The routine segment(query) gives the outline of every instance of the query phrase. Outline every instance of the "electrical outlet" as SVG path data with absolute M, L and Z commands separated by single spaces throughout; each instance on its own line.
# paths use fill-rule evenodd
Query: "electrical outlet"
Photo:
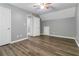
M 19 35 L 17 35 L 17 38 L 19 38 Z
M 20 34 L 20 37 L 22 37 L 22 34 Z

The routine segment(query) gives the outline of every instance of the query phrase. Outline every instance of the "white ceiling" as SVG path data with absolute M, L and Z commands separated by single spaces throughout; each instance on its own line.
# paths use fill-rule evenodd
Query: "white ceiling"
M 42 9 L 33 7 L 34 5 L 34 3 L 11 3 L 11 5 L 13 5 L 17 7 L 21 8 L 32 13 L 40 15 L 41 14 L 50 13 L 48 12 L 60 10 L 67 8 L 74 7 L 77 5 L 74 3 L 52 3 L 51 6 L 53 8 L 50 8 L 47 10 Z

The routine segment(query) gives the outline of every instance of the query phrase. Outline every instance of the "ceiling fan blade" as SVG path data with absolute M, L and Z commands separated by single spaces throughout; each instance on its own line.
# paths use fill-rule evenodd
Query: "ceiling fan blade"
M 54 9 L 58 9 L 52 5 L 50 5 L 49 8 Z

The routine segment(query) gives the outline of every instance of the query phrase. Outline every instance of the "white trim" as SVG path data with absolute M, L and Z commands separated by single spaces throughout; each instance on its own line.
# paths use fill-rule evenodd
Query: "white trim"
M 51 36 L 43 33 L 42 33 L 39 35 L 44 35 Z
M 76 35 L 76 37 L 75 41 L 78 47 L 79 47 L 78 37 Z
M 29 38 L 24 38 L 22 39 L 21 39 L 10 42 L 11 44 L 16 43 L 27 39 Z
M 70 37 L 66 36 L 56 35 L 50 35 L 48 36 L 52 36 L 64 38 L 73 39 L 77 39 L 74 37 Z
M 50 35 L 46 35 L 48 36 L 60 37 L 63 38 L 74 39 L 76 39 L 76 37 L 70 37 L 66 36 L 56 35 L 48 34 Z M 46 34 L 41 33 L 41 35 L 45 35 Z
M 79 48 L 79 42 L 78 44 L 77 40 L 75 40 L 76 43 Z

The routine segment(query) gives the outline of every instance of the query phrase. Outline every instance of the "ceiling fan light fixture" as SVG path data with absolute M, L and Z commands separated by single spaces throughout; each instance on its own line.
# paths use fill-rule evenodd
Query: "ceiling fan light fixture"
M 44 6 L 40 6 L 41 10 L 42 9 L 46 8 Z
M 51 3 L 37 3 L 36 2 L 35 7 L 39 6 L 40 9 L 48 9 L 49 8 L 49 4 Z

